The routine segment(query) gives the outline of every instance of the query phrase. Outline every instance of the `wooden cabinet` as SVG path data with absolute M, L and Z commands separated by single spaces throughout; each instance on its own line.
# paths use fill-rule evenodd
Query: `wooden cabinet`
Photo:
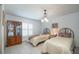
M 22 22 L 14 21 L 7 21 L 7 46 L 12 46 L 17 44 L 21 44 L 22 42 Z

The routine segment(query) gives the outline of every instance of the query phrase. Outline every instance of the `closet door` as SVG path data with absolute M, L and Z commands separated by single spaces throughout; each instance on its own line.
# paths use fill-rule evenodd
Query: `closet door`
M 21 22 L 13 21 L 8 21 L 7 24 L 7 46 L 12 46 L 18 44 L 20 44 L 22 41 L 22 26 Z

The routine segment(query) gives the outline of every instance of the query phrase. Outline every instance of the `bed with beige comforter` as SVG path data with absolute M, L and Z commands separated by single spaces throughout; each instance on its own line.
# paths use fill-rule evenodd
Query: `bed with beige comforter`
M 58 37 L 52 38 L 50 39 L 45 42 L 42 49 L 42 53 L 46 53 L 55 54 L 72 54 L 74 52 L 72 51 L 74 46 L 73 45 L 73 39 L 71 38 L 60 37 L 56 36 Z
M 30 39 L 30 44 L 31 42 L 33 46 L 37 46 L 38 43 L 48 40 L 49 36 L 49 34 L 44 34 L 46 35 L 40 35 Z

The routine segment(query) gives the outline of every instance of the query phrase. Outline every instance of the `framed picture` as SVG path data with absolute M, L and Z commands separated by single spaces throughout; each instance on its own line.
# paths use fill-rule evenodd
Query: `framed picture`
M 58 28 L 58 23 L 53 23 L 52 26 L 52 28 Z

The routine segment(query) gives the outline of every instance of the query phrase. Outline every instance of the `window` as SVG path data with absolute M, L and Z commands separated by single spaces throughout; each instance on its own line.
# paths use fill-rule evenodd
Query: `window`
M 30 35 L 28 36 L 33 35 L 33 24 L 29 23 L 22 23 L 22 34 L 23 36 L 27 36 Z
M 29 30 L 29 35 L 33 35 L 33 25 L 32 24 L 28 24 Z

